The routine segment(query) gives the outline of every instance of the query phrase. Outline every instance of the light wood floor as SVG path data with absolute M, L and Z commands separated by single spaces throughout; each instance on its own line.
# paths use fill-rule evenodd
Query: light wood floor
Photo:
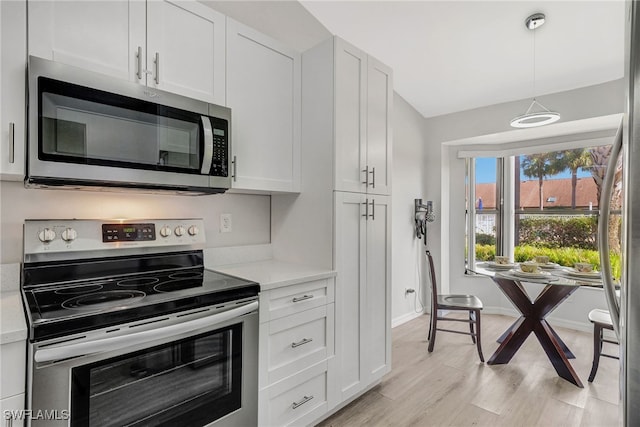
M 553 327 L 577 357 L 570 362 L 586 386 L 581 389 L 558 377 L 533 333 L 508 365 L 490 365 L 481 363 L 469 336 L 438 332 L 434 353 L 428 354 L 426 338 L 429 316 L 425 315 L 393 329 L 392 371 L 383 378 L 382 383 L 319 425 L 323 426 L 492 426 L 618 426 L 620 417 L 618 403 L 618 360 L 601 358 L 599 369 L 593 384 L 587 382 L 592 360 L 592 334 L 557 327 Z M 515 320 L 511 317 L 482 314 L 482 343 L 484 356 L 487 361 L 498 345 L 495 341 Z M 446 322 L 447 327 L 456 328 L 457 322 Z

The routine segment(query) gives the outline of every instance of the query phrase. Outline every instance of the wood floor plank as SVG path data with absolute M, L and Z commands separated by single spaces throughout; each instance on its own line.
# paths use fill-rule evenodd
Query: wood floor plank
M 618 398 L 618 364 L 616 360 L 603 358 L 594 383 L 586 382 L 592 362 L 592 334 L 553 326 L 555 330 L 577 357 L 570 362 L 585 384 L 582 390 L 559 377 L 534 336 L 530 336 L 509 364 L 489 366 L 480 362 L 475 348 L 468 336 L 438 332 L 434 353 L 428 353 L 426 338 L 429 318 L 426 314 L 393 329 L 392 370 L 382 379 L 382 383 L 318 425 L 324 427 L 391 426 L 395 427 L 414 426 L 523 426 L 614 427 L 620 425 Z M 506 316 L 483 314 L 482 345 L 486 359 L 499 347 L 495 341 L 516 319 Z

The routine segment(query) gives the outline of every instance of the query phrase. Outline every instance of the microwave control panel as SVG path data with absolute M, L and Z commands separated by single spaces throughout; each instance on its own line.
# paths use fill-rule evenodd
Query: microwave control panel
M 213 154 L 211 170 L 211 175 L 215 176 L 228 177 L 228 159 L 229 155 L 228 150 L 228 142 L 226 129 L 213 126 Z

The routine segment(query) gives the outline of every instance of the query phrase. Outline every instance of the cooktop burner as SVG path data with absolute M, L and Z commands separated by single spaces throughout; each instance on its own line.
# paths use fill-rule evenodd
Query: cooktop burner
M 104 308 L 118 307 L 133 303 L 140 300 L 145 297 L 146 293 L 139 291 L 132 290 L 134 291 L 113 291 L 97 292 L 86 295 L 82 295 L 71 298 L 62 303 L 62 307 L 67 309 L 86 310 L 92 310 Z

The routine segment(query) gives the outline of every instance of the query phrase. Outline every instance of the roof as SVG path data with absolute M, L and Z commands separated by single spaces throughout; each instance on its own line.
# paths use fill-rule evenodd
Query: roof
M 551 179 L 543 181 L 543 195 L 545 208 L 571 208 L 572 189 L 571 182 L 571 178 L 563 179 Z M 581 209 L 592 207 L 596 210 L 598 206 L 597 187 L 593 178 L 589 177 L 577 178 L 576 187 L 576 208 Z M 520 208 L 525 209 L 539 208 L 538 180 L 521 181 L 520 192 Z M 495 183 L 481 183 L 476 185 L 476 208 L 481 197 L 484 209 L 495 209 L 496 191 Z

